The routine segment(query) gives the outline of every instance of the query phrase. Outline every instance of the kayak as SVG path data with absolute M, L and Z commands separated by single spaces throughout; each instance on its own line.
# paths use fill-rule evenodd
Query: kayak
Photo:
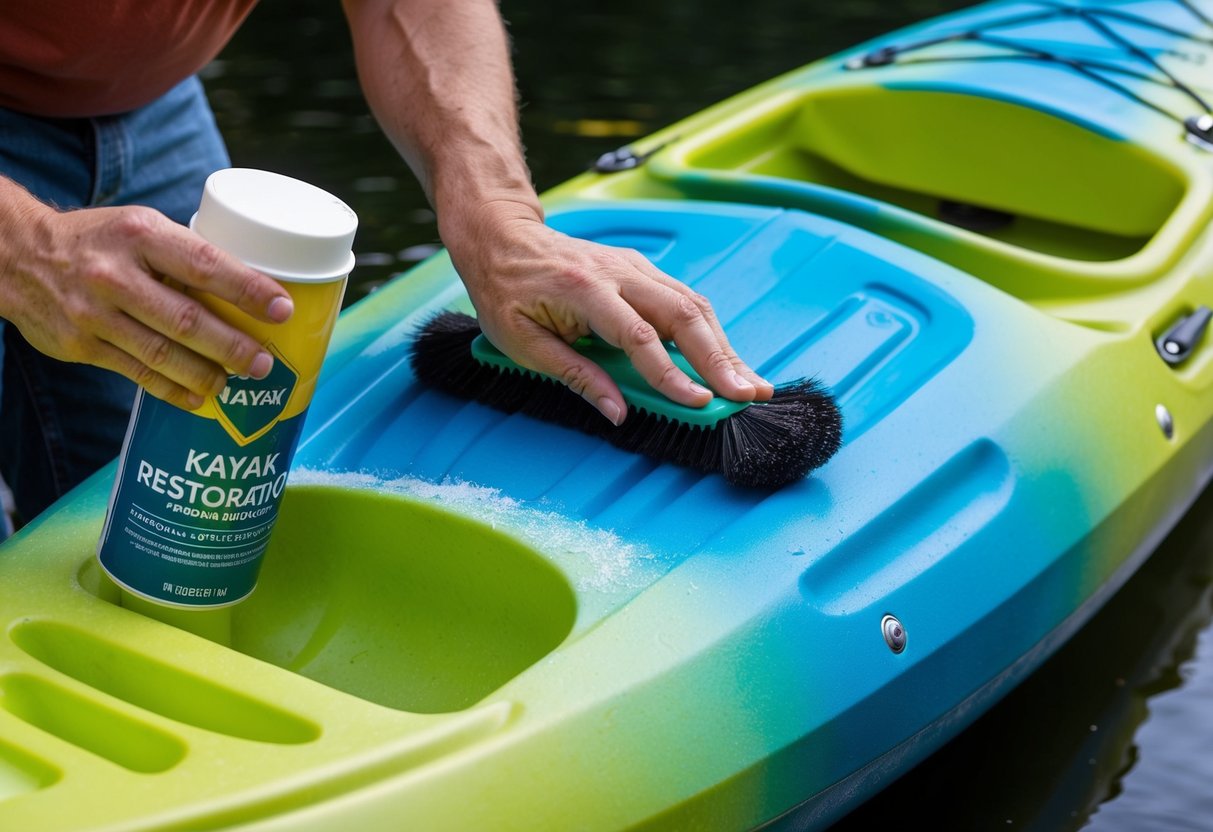
M 1206 0 L 994 2 L 907 28 L 784 75 L 601 158 L 593 169 L 544 195 L 550 225 L 570 235 L 635 249 L 710 299 L 739 354 L 775 383 L 813 376 L 834 394 L 843 413 L 843 447 L 813 474 L 775 491 L 733 487 L 718 476 L 658 463 L 565 427 L 463 401 L 418 383 L 408 362 L 413 333 L 439 310 L 472 311 L 450 260 L 440 253 L 345 311 L 337 326 L 255 592 L 244 602 L 207 613 L 210 627 L 124 607 L 94 556 L 116 467 L 100 471 L 0 547 L 0 828 L 50 830 L 613 829 L 821 829 L 859 805 L 973 722 L 1070 638 L 1132 575 L 1203 490 L 1213 471 L 1213 356 L 1205 331 L 1213 304 L 1213 6 Z

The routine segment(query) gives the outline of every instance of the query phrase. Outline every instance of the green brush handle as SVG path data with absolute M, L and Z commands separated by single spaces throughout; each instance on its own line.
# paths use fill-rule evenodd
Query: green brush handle
M 716 396 L 702 408 L 691 408 L 672 401 L 649 385 L 632 365 L 626 353 L 605 343 L 600 338 L 580 338 L 572 345 L 578 352 L 603 368 L 618 385 L 629 406 L 679 422 L 710 429 L 721 421 L 746 408 L 750 403 L 736 402 Z M 484 335 L 479 335 L 472 342 L 472 356 L 483 364 L 538 376 L 544 375 L 519 366 L 492 345 Z M 698 383 L 707 386 L 702 377 L 697 374 L 677 348 L 667 345 L 667 350 L 672 361 Z

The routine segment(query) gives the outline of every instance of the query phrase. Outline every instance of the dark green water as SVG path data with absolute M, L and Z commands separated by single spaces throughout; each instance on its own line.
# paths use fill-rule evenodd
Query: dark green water
M 514 43 L 524 139 L 535 183 L 541 192 L 582 171 L 597 156 L 781 73 L 902 24 L 970 4 L 953 0 L 907 0 L 897 3 L 764 0 L 742 5 L 721 0 L 693 0 L 576 4 L 507 0 L 501 4 Z M 268 168 L 310 181 L 344 198 L 359 214 L 358 265 L 352 280 L 350 300 L 425 256 L 438 241 L 432 214 L 413 177 L 375 125 L 358 88 L 347 30 L 337 0 L 264 0 L 204 78 L 235 165 Z
M 922 827 L 934 830 L 1068 830 L 1082 828 L 1112 832 L 1213 829 L 1213 633 L 1210 629 L 1213 570 L 1213 494 L 1206 494 L 1146 566 L 1097 618 L 1031 679 L 956 740 L 836 827 L 847 832 Z M 971 4 L 946 0 L 822 2 L 818 0 L 615 2 L 595 5 L 503 0 L 515 47 L 525 140 L 536 183 L 542 190 L 576 174 L 597 156 L 768 78 L 903 24 Z M 437 240 L 432 214 L 411 175 L 379 133 L 360 96 L 339 4 L 333 0 L 265 0 L 207 75 L 207 85 L 236 165 L 270 168 L 314 182 L 346 199 L 361 219 L 351 301 L 433 251 Z

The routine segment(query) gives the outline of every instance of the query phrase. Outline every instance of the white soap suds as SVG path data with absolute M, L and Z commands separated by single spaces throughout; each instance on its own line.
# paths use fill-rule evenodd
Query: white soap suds
M 624 540 L 612 531 L 593 527 L 583 520 L 573 520 L 555 511 L 544 510 L 502 494 L 500 490 L 450 478 L 437 482 L 410 477 L 386 479 L 365 472 L 332 472 L 298 467 L 290 473 L 290 486 L 313 485 L 356 489 L 395 494 L 438 506 L 511 535 L 546 556 L 569 576 L 577 590 L 608 594 L 623 593 L 646 586 L 663 570 L 652 553 Z

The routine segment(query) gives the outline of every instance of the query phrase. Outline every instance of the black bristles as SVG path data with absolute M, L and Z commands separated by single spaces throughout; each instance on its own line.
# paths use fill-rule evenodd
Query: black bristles
M 814 380 L 801 380 L 778 387 L 771 401 L 750 405 L 708 429 L 686 424 L 631 407 L 623 425 L 615 427 L 579 396 L 556 381 L 524 371 L 504 370 L 478 362 L 471 353 L 471 342 L 481 333 L 475 317 L 448 311 L 435 316 L 416 334 L 410 358 L 415 375 L 422 381 L 447 392 L 511 413 L 518 412 L 605 438 L 619 448 L 707 473 L 720 473 L 731 484 L 762 488 L 776 488 L 801 478 L 824 463 L 840 448 L 842 431 L 841 414 L 829 393 Z

